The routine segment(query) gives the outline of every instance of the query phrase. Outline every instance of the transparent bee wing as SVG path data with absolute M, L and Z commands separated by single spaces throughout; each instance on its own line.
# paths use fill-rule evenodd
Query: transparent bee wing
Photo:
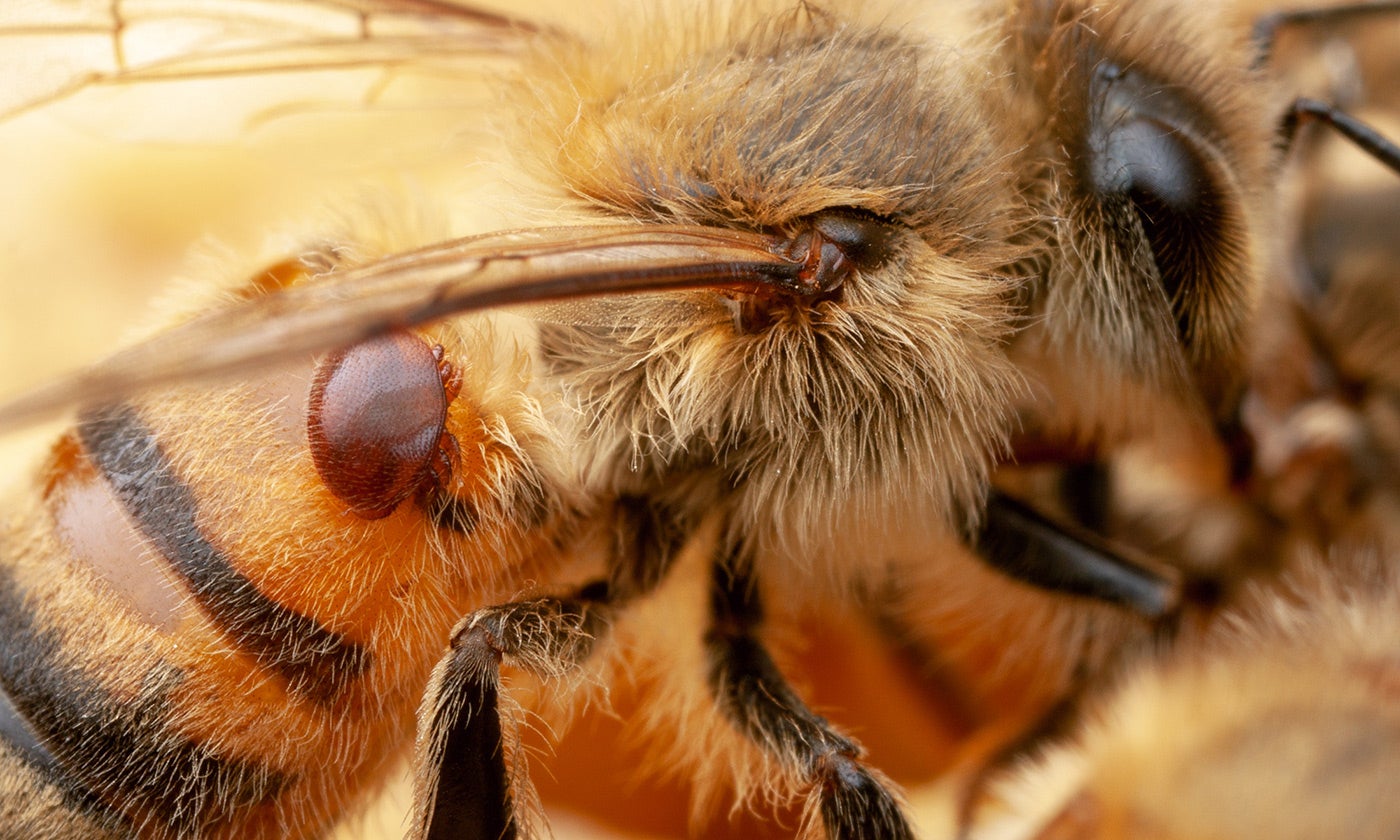
M 218 77 L 368 68 L 387 74 L 404 65 L 424 66 L 466 58 L 515 53 L 540 26 L 449 0 L 9 0 L 0 6 L 0 66 L 7 83 L 0 87 L 0 120 L 47 106 L 91 88 Z
M 581 226 L 503 232 L 445 242 L 321 276 L 302 284 L 201 315 L 114 355 L 87 370 L 50 383 L 0 406 L 0 429 L 35 421 L 67 408 L 101 404 L 160 385 L 225 377 L 461 314 L 516 305 L 542 305 L 546 319 L 624 326 L 628 318 L 667 317 L 667 309 L 649 305 L 642 309 L 617 302 L 594 309 L 589 317 L 568 314 L 585 310 L 578 300 L 603 295 L 639 294 L 656 304 L 655 294 L 669 295 L 682 318 L 696 318 L 696 309 L 676 293 L 698 289 L 804 294 L 805 262 L 780 255 L 780 244 L 768 236 L 731 230 L 673 225 Z

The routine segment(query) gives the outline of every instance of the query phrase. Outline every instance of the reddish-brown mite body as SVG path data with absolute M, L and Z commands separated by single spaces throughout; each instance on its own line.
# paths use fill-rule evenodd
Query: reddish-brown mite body
M 370 520 L 386 516 L 407 498 L 442 485 L 450 476 L 458 454 L 456 440 L 445 428 L 448 407 L 460 389 L 460 374 L 444 357 L 441 345 L 432 347 L 414 334 L 397 333 L 339 351 L 320 362 L 309 396 L 307 414 L 308 438 L 314 466 L 326 487 L 357 515 Z

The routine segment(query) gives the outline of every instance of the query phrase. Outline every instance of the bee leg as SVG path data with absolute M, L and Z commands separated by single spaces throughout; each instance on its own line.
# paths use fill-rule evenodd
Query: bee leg
M 503 658 L 536 674 L 558 676 L 587 660 L 612 611 L 606 583 L 600 582 L 583 587 L 575 597 L 535 599 L 478 610 L 458 624 L 453 633 L 450 649 L 435 668 L 421 711 L 415 759 L 413 839 L 423 840 L 513 840 L 524 829 L 517 804 L 532 797 L 520 771 L 507 766 L 500 710 L 500 665 Z
M 644 497 L 622 496 L 615 500 L 612 535 L 612 557 L 608 580 L 588 583 L 570 597 L 528 600 L 479 610 L 459 623 L 453 632 L 450 649 L 436 667 L 420 715 L 415 761 L 414 839 L 469 838 L 484 840 L 510 840 L 523 830 L 516 804 L 531 797 L 523 772 L 506 767 L 500 707 L 500 662 L 507 657 L 517 666 L 545 677 L 559 677 L 588 660 L 615 611 L 655 589 L 665 578 L 692 525 L 663 504 Z
M 745 735 L 811 783 L 812 792 L 804 822 L 808 827 L 819 814 L 827 837 L 836 840 L 848 838 L 913 838 L 913 833 L 885 779 L 859 762 L 861 750 L 856 742 L 834 731 L 827 722 L 809 709 L 787 683 L 756 633 L 763 613 L 752 577 L 746 571 L 717 564 L 712 603 L 712 625 L 704 638 L 709 664 L 709 679 L 720 711 Z
M 1071 524 L 1052 521 L 1030 507 L 994 490 L 989 499 L 984 523 L 975 538 L 976 553 L 991 566 L 1020 581 L 1051 591 L 1092 598 L 1122 606 L 1150 619 L 1162 619 L 1179 609 L 1182 599 L 1182 584 L 1175 570 L 1153 563 L 1145 557 L 1127 557 L 1126 550 Z

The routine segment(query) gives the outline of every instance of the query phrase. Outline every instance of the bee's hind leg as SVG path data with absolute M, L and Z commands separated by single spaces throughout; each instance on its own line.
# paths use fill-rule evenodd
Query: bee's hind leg
M 744 734 L 812 785 L 805 821 L 808 828 L 818 815 L 829 840 L 857 839 L 898 840 L 915 836 L 885 778 L 861 763 L 859 744 L 835 731 L 825 720 L 812 712 L 789 686 L 756 633 L 763 616 L 753 578 L 740 569 L 717 565 L 712 601 L 712 624 L 705 639 L 710 681 L 720 711 Z

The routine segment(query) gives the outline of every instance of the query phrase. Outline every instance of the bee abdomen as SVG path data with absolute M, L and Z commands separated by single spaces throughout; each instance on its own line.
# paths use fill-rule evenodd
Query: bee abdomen
M 271 599 L 233 565 L 228 556 L 208 539 L 199 526 L 197 501 L 193 492 L 175 473 L 160 444 L 132 405 L 119 405 L 86 415 L 77 430 L 81 441 L 132 522 L 184 582 L 199 605 L 216 624 L 265 667 L 285 677 L 292 692 L 325 703 L 369 667 L 369 651 L 324 627 L 320 623 Z
M 65 653 L 62 632 L 44 628 L 26 601 L 26 593 L 10 569 L 0 569 L 0 689 L 5 693 L 0 736 L 24 767 L 8 761 L 0 769 L 0 790 L 6 799 L 56 793 L 72 813 L 59 824 L 49 824 L 57 815 L 29 814 L 36 836 L 58 836 L 58 830 L 74 821 L 103 824 L 119 834 L 167 837 L 201 837 L 251 811 L 272 803 L 295 780 L 260 761 L 223 755 L 214 747 L 178 735 L 172 697 L 186 677 L 176 668 L 152 656 L 135 658 L 139 668 L 146 668 L 137 696 L 124 699 L 73 660 L 82 654 Z M 24 790 L 26 776 L 49 787 L 47 791 Z

